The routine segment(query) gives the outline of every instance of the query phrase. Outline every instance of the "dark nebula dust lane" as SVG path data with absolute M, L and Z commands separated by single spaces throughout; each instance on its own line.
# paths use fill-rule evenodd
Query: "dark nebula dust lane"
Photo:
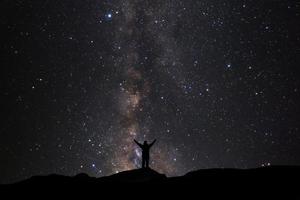
M 0 146 L 0 183 L 14 182 L 34 175 L 54 173 L 68 175 L 83 173 L 98 177 L 140 167 L 141 163 L 141 149 L 133 142 L 134 138 L 140 142 L 157 140 L 151 151 L 150 165 L 154 170 L 171 176 L 184 174 L 192 170 L 211 168 L 249 168 L 271 165 L 300 165 L 299 102 L 299 68 L 299 3 L 292 1 L 261 1 L 247 0 L 243 1 L 179 0 L 105 0 L 71 1 L 61 0 L 41 1 L 5 0 L 0 3 L 1 18 L 0 97 L 1 107 Z

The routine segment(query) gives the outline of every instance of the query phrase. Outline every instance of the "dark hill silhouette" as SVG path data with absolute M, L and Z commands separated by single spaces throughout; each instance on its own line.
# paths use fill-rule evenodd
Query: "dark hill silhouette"
M 166 175 L 162 174 L 159 173 L 150 168 L 140 168 L 142 169 L 138 169 L 127 171 L 121 172 L 113 175 L 100 178 L 101 181 L 104 182 L 109 182 L 114 183 L 112 182 L 125 183 L 148 183 L 163 182 L 167 180 L 167 179 Z
M 292 191 L 298 192 L 298 183 L 300 179 L 300 167 L 284 166 L 274 166 L 254 169 L 207 169 L 190 172 L 185 175 L 176 177 L 168 177 L 151 169 L 138 169 L 122 172 L 109 176 L 97 178 L 91 177 L 85 174 L 79 174 L 73 177 L 59 175 L 39 176 L 35 176 L 23 181 L 17 183 L 5 185 L 1 185 L 0 189 L 7 189 L 15 191 L 21 190 L 32 191 L 46 191 L 44 192 L 59 191 L 71 195 L 75 195 L 79 192 L 84 194 L 94 192 L 103 194 L 112 190 L 117 191 L 109 194 L 121 195 L 129 192 L 140 193 L 145 193 L 149 195 L 159 192 L 167 193 L 169 195 L 179 192 L 189 191 L 187 194 L 197 193 L 224 194 L 220 191 L 239 192 L 243 191 L 250 195 L 254 192 L 268 192 L 268 195 L 274 195 L 274 192 L 283 192 L 289 189 L 288 195 Z

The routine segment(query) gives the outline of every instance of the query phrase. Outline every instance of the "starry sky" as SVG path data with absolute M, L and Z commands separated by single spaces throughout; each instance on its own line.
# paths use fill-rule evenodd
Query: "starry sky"
M 272 165 L 300 165 L 300 109 L 299 82 L 300 46 L 300 4 L 295 1 L 268 0 L 264 1 L 252 0 L 89 0 L 82 1 L 52 0 L 35 1 L 30 0 L 2 0 L 0 4 L 1 15 L 0 100 L 1 104 L 0 151 L 0 183 L 14 182 L 35 175 L 57 174 L 72 175 L 83 173 L 98 177 L 140 167 L 141 151 L 133 141 L 158 140 L 151 150 L 151 168 L 170 176 L 181 175 L 196 169 L 231 167 L 236 168 L 249 168 Z

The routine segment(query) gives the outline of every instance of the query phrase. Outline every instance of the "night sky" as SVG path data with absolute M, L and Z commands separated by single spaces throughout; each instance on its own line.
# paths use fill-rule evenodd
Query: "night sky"
M 1 46 L 0 66 L 1 71 L 0 94 L 1 111 L 0 142 L 0 183 L 14 182 L 35 175 L 59 174 L 74 175 L 82 172 L 98 177 L 140 167 L 141 151 L 133 141 L 158 140 L 151 150 L 151 168 L 169 176 L 180 175 L 196 169 L 231 167 L 238 168 L 250 168 L 271 165 L 300 165 L 300 95 L 300 69 L 300 3 L 293 1 L 267 0 L 263 1 L 245 0 L 89 0 L 45 0 L 41 1 L 25 0 L 2 0 L 0 4 Z

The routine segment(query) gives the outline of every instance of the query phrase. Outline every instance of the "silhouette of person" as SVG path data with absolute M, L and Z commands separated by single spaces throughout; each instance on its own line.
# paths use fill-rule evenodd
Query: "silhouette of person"
M 142 144 L 138 142 L 135 139 L 134 141 L 142 150 L 142 168 L 149 168 L 149 160 L 150 158 L 149 151 L 152 146 L 156 141 L 156 138 L 152 143 L 148 144 L 147 141 L 143 141 L 145 142 Z

